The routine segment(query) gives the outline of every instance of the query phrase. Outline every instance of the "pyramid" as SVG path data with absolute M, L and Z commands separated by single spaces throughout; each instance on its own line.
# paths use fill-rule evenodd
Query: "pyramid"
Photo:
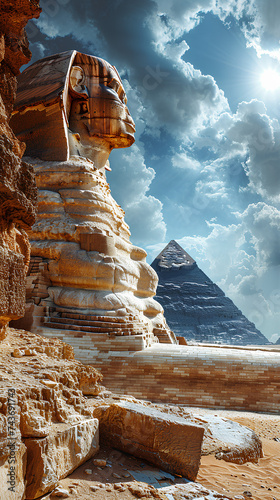
M 176 241 L 172 240 L 155 259 L 151 265 L 157 273 L 159 278 L 156 299 L 163 307 L 168 324 L 177 336 L 182 336 L 189 340 L 205 343 L 240 345 L 264 345 L 269 343 L 267 339 L 242 313 L 224 293 L 198 266 L 195 261 Z

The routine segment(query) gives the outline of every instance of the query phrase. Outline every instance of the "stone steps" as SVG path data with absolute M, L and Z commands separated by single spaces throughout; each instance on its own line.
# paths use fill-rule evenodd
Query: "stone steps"
M 148 333 L 148 329 L 146 325 L 138 321 L 137 322 L 127 321 L 122 317 L 120 322 L 117 318 L 105 317 L 99 316 L 71 314 L 69 313 L 61 313 L 54 309 L 49 316 L 42 318 L 43 327 L 49 328 L 67 330 L 78 332 L 85 332 L 91 334 L 102 334 L 106 333 L 111 336 L 114 335 L 118 336 L 127 335 L 140 335 Z M 87 319 L 80 319 L 85 318 Z
M 154 328 L 153 332 L 156 337 L 158 338 L 160 343 L 169 343 L 171 344 L 172 342 L 170 337 L 165 329 Z
M 119 317 L 102 316 L 88 315 L 72 313 L 64 312 L 60 312 L 58 308 L 57 310 L 60 314 L 61 318 L 65 318 L 70 319 L 92 321 L 97 321 L 113 323 L 117 323 L 121 324 L 121 323 L 125 324 L 127 323 L 127 319 Z M 129 319 L 132 320 L 133 318 L 129 316 Z
M 110 327 L 105 328 L 84 326 L 72 324 L 66 324 L 60 323 L 53 321 L 48 321 L 53 318 L 45 318 L 43 323 L 45 327 L 66 330 L 71 330 L 77 332 L 100 333 L 107 333 L 113 335 L 130 335 L 135 334 L 132 329 L 122 328 L 108 328 Z
M 68 325 L 79 325 L 84 326 L 95 327 L 111 329 L 115 329 L 118 324 L 127 328 L 129 328 L 133 329 L 135 326 L 141 326 L 139 322 L 137 325 L 136 324 L 131 322 L 119 322 L 121 323 L 107 321 L 103 321 L 97 320 L 98 321 L 90 320 L 86 320 L 66 318 L 64 317 L 62 318 L 53 316 L 48 319 L 52 322 L 60 323 Z

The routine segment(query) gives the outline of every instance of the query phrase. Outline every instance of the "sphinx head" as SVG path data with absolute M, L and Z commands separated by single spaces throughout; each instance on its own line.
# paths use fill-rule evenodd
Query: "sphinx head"
M 45 58 L 38 61 L 24 71 L 19 77 L 17 102 L 12 120 L 12 125 L 17 136 L 27 144 L 27 155 L 47 160 L 60 161 L 66 160 L 73 155 L 83 156 L 92 160 L 96 163 L 98 168 L 103 165 L 113 148 L 129 147 L 134 141 L 135 126 L 127 107 L 126 95 L 119 75 L 115 67 L 102 59 L 92 56 L 72 51 Z

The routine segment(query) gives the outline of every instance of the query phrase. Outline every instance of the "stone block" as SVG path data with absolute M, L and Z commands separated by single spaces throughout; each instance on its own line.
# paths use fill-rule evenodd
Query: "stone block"
M 60 479 L 64 478 L 68 475 L 80 465 L 97 453 L 99 448 L 99 427 L 97 419 L 88 419 L 76 425 L 58 424 L 57 429 L 52 431 L 47 437 L 39 439 L 33 439 L 29 438 L 24 440 L 27 449 L 26 492 L 26 499 L 32 499 L 37 498 L 50 491 L 55 487 Z
M 100 436 L 102 440 L 114 447 L 150 462 L 169 472 L 181 475 L 191 480 L 195 480 L 199 469 L 202 443 L 204 431 L 203 427 L 197 425 L 189 424 L 185 419 L 171 415 L 140 405 L 128 402 L 122 402 L 98 409 L 98 417 L 100 421 Z

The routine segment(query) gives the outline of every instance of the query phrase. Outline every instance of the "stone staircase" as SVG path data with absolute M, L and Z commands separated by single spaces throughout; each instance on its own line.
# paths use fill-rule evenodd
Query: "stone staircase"
M 101 316 L 86 314 L 80 314 L 69 312 L 62 312 L 60 308 L 51 307 L 49 310 L 49 315 L 42 318 L 43 327 L 79 332 L 87 332 L 91 334 L 102 334 L 106 333 L 111 336 L 116 336 L 141 335 L 149 333 L 148 327 L 145 323 L 133 318 L 133 316 L 129 316 L 128 319 L 119 317 Z
M 177 343 L 176 337 L 173 331 L 160 328 L 154 328 L 153 330 L 153 334 L 157 337 L 160 343 L 169 343 L 167 344 Z

